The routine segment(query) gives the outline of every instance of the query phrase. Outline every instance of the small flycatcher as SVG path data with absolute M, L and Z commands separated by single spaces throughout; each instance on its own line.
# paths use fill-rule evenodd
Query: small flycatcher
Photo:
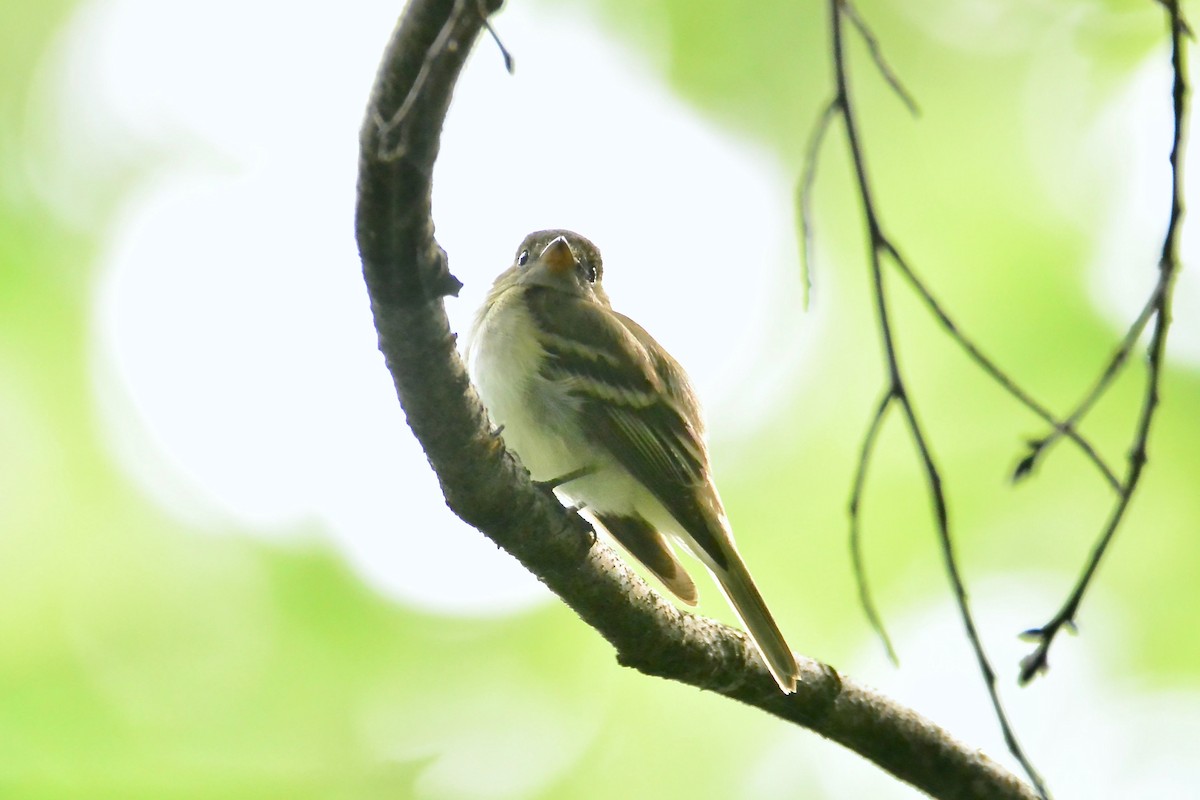
M 750 634 L 771 674 L 785 693 L 794 692 L 799 674 L 796 661 L 752 580 L 734 544 L 729 523 L 712 477 L 698 402 L 682 367 L 637 323 L 612 309 L 602 285 L 602 262 L 597 248 L 586 238 L 564 229 L 530 233 L 519 246 L 514 263 L 498 277 L 475 320 L 467 351 L 469 370 L 490 416 L 535 481 L 562 481 L 557 490 L 579 505 L 684 603 L 695 606 L 698 591 L 672 550 L 671 541 L 682 544 L 710 570 Z

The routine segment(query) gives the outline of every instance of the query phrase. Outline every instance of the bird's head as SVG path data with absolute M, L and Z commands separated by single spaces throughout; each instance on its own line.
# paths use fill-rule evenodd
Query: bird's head
M 607 306 L 609 302 L 602 286 L 603 267 L 600 252 L 591 241 L 572 231 L 555 229 L 534 232 L 525 237 L 518 249 L 511 270 L 519 284 L 529 286 L 540 286 L 591 300 Z

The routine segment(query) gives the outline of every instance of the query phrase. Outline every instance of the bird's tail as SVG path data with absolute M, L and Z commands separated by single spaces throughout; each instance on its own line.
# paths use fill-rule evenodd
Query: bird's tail
M 774 620 L 739 555 L 731 548 L 727 554 L 727 566 L 713 570 L 725 596 L 747 630 L 760 653 L 769 671 L 785 694 L 795 692 L 799 672 L 795 657 Z

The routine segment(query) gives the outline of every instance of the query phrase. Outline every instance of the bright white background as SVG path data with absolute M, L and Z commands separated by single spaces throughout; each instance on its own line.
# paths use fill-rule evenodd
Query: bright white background
M 546 594 L 534 579 L 446 511 L 422 453 L 404 426 L 373 333 L 353 237 L 357 128 L 394 3 L 350 4 L 336 29 L 362 39 L 331 40 L 324 15 L 303 4 L 282 17 L 274 3 L 185 5 L 130 1 L 87 4 L 71 25 L 49 79 L 61 85 L 62 108 L 88 109 L 61 122 L 69 159 L 44 166 L 48 193 L 88 172 L 99 181 L 149 149 L 161 156 L 119 214 L 96 293 L 96 387 L 112 446 L 142 486 L 168 508 L 207 528 L 238 521 L 259 534 L 326 530 L 371 583 L 401 598 L 444 610 L 491 611 L 517 607 Z M 446 127 L 434 198 L 438 234 L 465 289 L 447 302 L 454 329 L 465 334 L 476 306 L 525 233 L 544 227 L 574 227 L 601 245 L 613 302 L 651 329 L 690 369 L 712 413 L 715 436 L 753 426 L 800 353 L 759 354 L 768 336 L 796 343 L 798 280 L 772 298 L 769 290 L 794 262 L 789 185 L 777 164 L 709 126 L 660 85 L 640 56 L 606 39 L 580 14 L 516 8 L 496 20 L 506 44 L 517 56 L 516 76 L 505 73 L 499 52 L 487 41 L 472 56 Z M 55 198 L 82 224 L 99 212 L 74 188 Z M 186 37 L 147 35 L 184 22 Z M 568 73 L 554 66 L 567 60 L 581 68 Z

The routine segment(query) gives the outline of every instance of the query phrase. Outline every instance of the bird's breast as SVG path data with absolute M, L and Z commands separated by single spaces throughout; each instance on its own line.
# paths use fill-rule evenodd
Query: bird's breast
M 468 349 L 468 368 L 480 396 L 494 424 L 501 427 L 506 445 L 517 454 L 535 480 L 550 481 L 581 468 L 588 451 L 578 419 L 578 401 L 567 392 L 565 387 L 544 377 L 541 372 L 545 352 L 538 340 L 535 324 L 521 297 L 522 288 L 517 287 L 502 293 L 476 321 Z

